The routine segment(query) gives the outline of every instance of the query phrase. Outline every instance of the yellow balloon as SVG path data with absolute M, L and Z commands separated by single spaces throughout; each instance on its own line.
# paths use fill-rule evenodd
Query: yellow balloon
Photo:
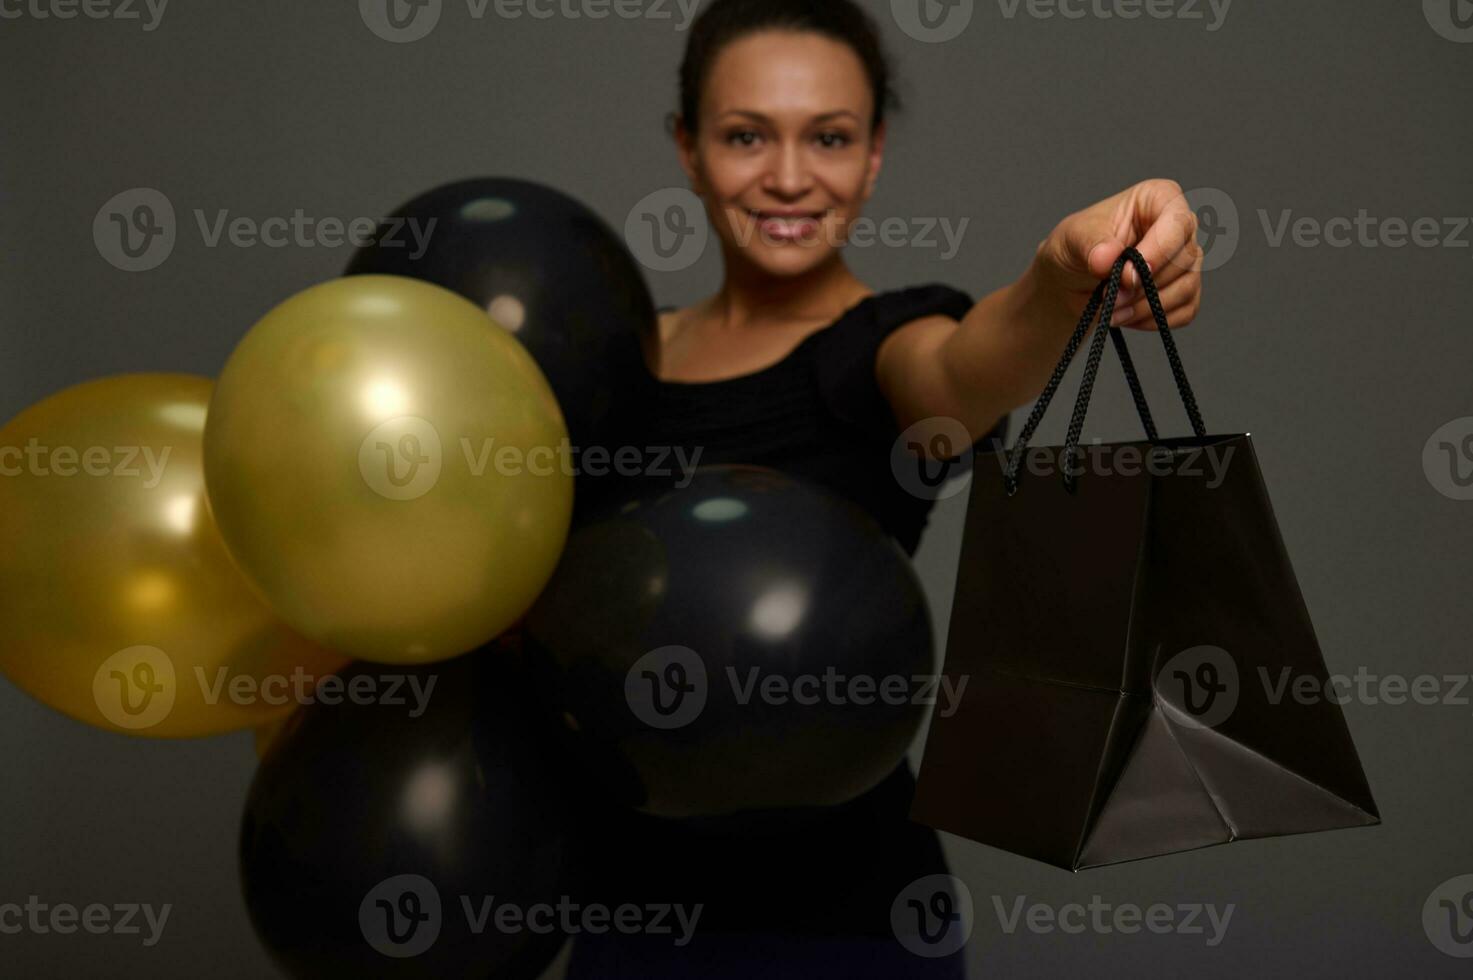
M 282 618 L 305 635 L 357 658 L 386 663 L 417 663 L 444 659 L 473 649 L 494 637 L 524 614 L 550 577 L 567 537 L 573 502 L 573 479 L 563 414 L 542 372 L 524 347 L 471 302 L 441 287 L 404 277 L 367 275 L 328 281 L 292 297 L 267 314 L 241 341 L 218 380 L 205 435 L 205 471 L 211 506 L 232 554 Z
M 43 703 L 99 728 L 153 738 L 200 736 L 259 726 L 291 710 L 292 692 L 342 668 L 346 658 L 311 643 L 282 624 L 234 566 L 207 508 L 202 465 L 202 439 L 212 384 L 207 378 L 181 374 L 130 374 L 94 380 L 58 392 L 21 413 L 0 431 L 0 669 L 18 686 Z

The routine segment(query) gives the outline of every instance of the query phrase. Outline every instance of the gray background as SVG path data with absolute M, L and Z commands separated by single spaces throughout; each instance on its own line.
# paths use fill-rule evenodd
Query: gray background
M 1140 179 L 1157 175 L 1228 192 L 1239 212 L 1239 244 L 1228 262 L 1208 274 L 1199 324 L 1177 335 L 1210 429 L 1252 432 L 1284 535 L 1332 672 L 1467 674 L 1473 609 L 1467 601 L 1473 505 L 1438 492 L 1421 463 L 1424 445 L 1441 425 L 1473 414 L 1469 238 L 1452 247 L 1273 246 L 1259 215 L 1453 219 L 1473 214 L 1469 97 L 1473 49 L 1432 29 L 1439 3 L 1237 2 L 1216 31 L 1205 20 L 1036 17 L 995 0 L 978 0 L 963 33 L 946 43 L 923 43 L 899 30 L 887 4 L 871 1 L 896 56 L 908 111 L 896 118 L 873 217 L 970 219 L 960 252 L 947 261 L 926 246 L 850 248 L 853 267 L 878 289 L 941 280 L 981 295 L 1013 278 L 1061 216 Z M 247 327 L 281 298 L 340 272 L 350 248 L 206 248 L 191 214 L 377 216 L 417 192 L 450 179 L 491 173 L 542 179 L 587 201 L 617 228 L 645 194 L 685 184 L 662 126 L 685 36 L 678 19 L 472 18 L 462 0 L 447 0 L 439 27 L 417 43 L 391 44 L 368 31 L 354 3 L 175 1 L 151 33 L 134 21 L 0 19 L 0 417 L 79 380 L 122 371 L 173 370 L 214 375 Z M 1377 828 L 1240 844 L 1074 876 L 951 837 L 948 853 L 977 903 L 976 975 L 1132 976 L 1152 973 L 1466 976 L 1468 963 L 1439 953 L 1423 932 L 1422 903 L 1442 881 L 1472 871 L 1468 747 L 1473 708 L 1351 703 L 1346 712 L 1386 823 Z M 250 933 L 233 870 L 237 821 L 254 762 L 250 735 L 164 744 L 92 732 L 32 702 L 1 684 L 0 901 L 173 903 L 163 942 L 143 950 L 135 937 L 0 935 L 0 961 L 21 976 L 264 977 L 272 968 Z M 992 899 L 1235 904 L 1225 942 L 1208 949 L 1200 935 L 1000 934 Z M 154 271 L 122 273 L 99 256 L 91 225 L 103 202 L 132 187 L 158 188 L 179 212 L 179 242 Z M 945 629 L 965 493 L 939 506 L 918 561 Z M 719 284 L 715 247 L 687 270 L 649 275 L 659 302 L 687 304 Z M 1087 436 L 1134 437 L 1128 402 L 1108 369 Z M 1136 340 L 1164 422 L 1185 426 L 1168 404 L 1162 357 Z M 1063 425 L 1053 417 L 1042 440 L 1057 441 Z

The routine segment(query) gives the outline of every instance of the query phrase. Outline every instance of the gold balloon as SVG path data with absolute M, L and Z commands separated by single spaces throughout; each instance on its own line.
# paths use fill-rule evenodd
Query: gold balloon
M 94 380 L 58 392 L 21 413 L 0 431 L 0 662 L 0 670 L 35 699 L 96 727 L 146 737 L 201 736 L 258 726 L 290 711 L 296 691 L 341 668 L 346 659 L 311 643 L 282 625 L 234 566 L 208 510 L 202 468 L 202 438 L 212 386 L 208 379 L 184 374 L 130 374 Z
M 364 275 L 325 282 L 286 300 L 252 328 L 232 354 L 216 386 L 205 435 L 205 471 L 211 506 L 233 556 L 283 619 L 308 637 L 364 660 L 413 664 L 443 659 L 471 650 L 496 636 L 525 612 L 551 576 L 568 533 L 573 501 L 572 472 L 562 412 L 544 376 L 527 350 L 474 304 L 443 288 L 405 277 Z

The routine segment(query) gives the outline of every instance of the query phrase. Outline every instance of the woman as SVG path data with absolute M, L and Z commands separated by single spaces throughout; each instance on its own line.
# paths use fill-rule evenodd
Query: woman
M 673 130 L 691 187 L 703 199 L 725 259 L 725 279 L 717 294 L 689 308 L 661 312 L 657 356 L 631 398 L 626 434 L 633 444 L 700 448 L 702 463 L 743 462 L 772 466 L 819 482 L 865 506 L 909 553 L 916 548 L 931 503 L 901 488 L 890 468 L 890 451 L 903 429 L 928 453 L 946 446 L 925 436 L 937 420 L 956 420 L 978 438 L 1042 390 L 1093 288 L 1127 246 L 1136 245 L 1151 266 L 1171 326 L 1189 324 L 1198 309 L 1201 288 L 1194 216 L 1173 181 L 1148 180 L 1066 218 L 1043 240 L 1020 278 L 974 302 L 961 290 L 938 284 L 878 292 L 849 271 L 841 251 L 845 232 L 875 188 L 883 157 L 886 110 L 894 105 L 888 66 L 871 19 L 849 0 L 713 0 L 693 25 L 680 72 L 680 107 Z M 575 940 L 570 977 L 962 977 L 961 956 L 928 960 L 904 951 L 892 936 L 891 907 L 899 892 L 920 877 L 946 872 L 936 833 L 906 820 L 914 779 L 904 764 L 874 791 L 810 824 L 778 834 L 718 835 L 627 812 L 598 813 L 592 898 L 612 906 L 627 902 L 703 904 L 694 942 L 677 948 L 667 936 L 581 935 Z M 1114 323 L 1152 327 L 1149 309 L 1129 266 Z

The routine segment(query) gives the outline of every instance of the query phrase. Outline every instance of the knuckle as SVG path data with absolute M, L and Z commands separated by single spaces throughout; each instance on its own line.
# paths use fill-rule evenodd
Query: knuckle
M 1184 209 L 1182 216 L 1182 222 L 1188 248 L 1198 248 L 1196 238 L 1199 227 L 1199 221 L 1195 212 L 1189 207 Z
M 1184 192 L 1178 181 L 1170 178 L 1158 177 L 1147 182 L 1155 190 L 1174 198 L 1183 196 Z

